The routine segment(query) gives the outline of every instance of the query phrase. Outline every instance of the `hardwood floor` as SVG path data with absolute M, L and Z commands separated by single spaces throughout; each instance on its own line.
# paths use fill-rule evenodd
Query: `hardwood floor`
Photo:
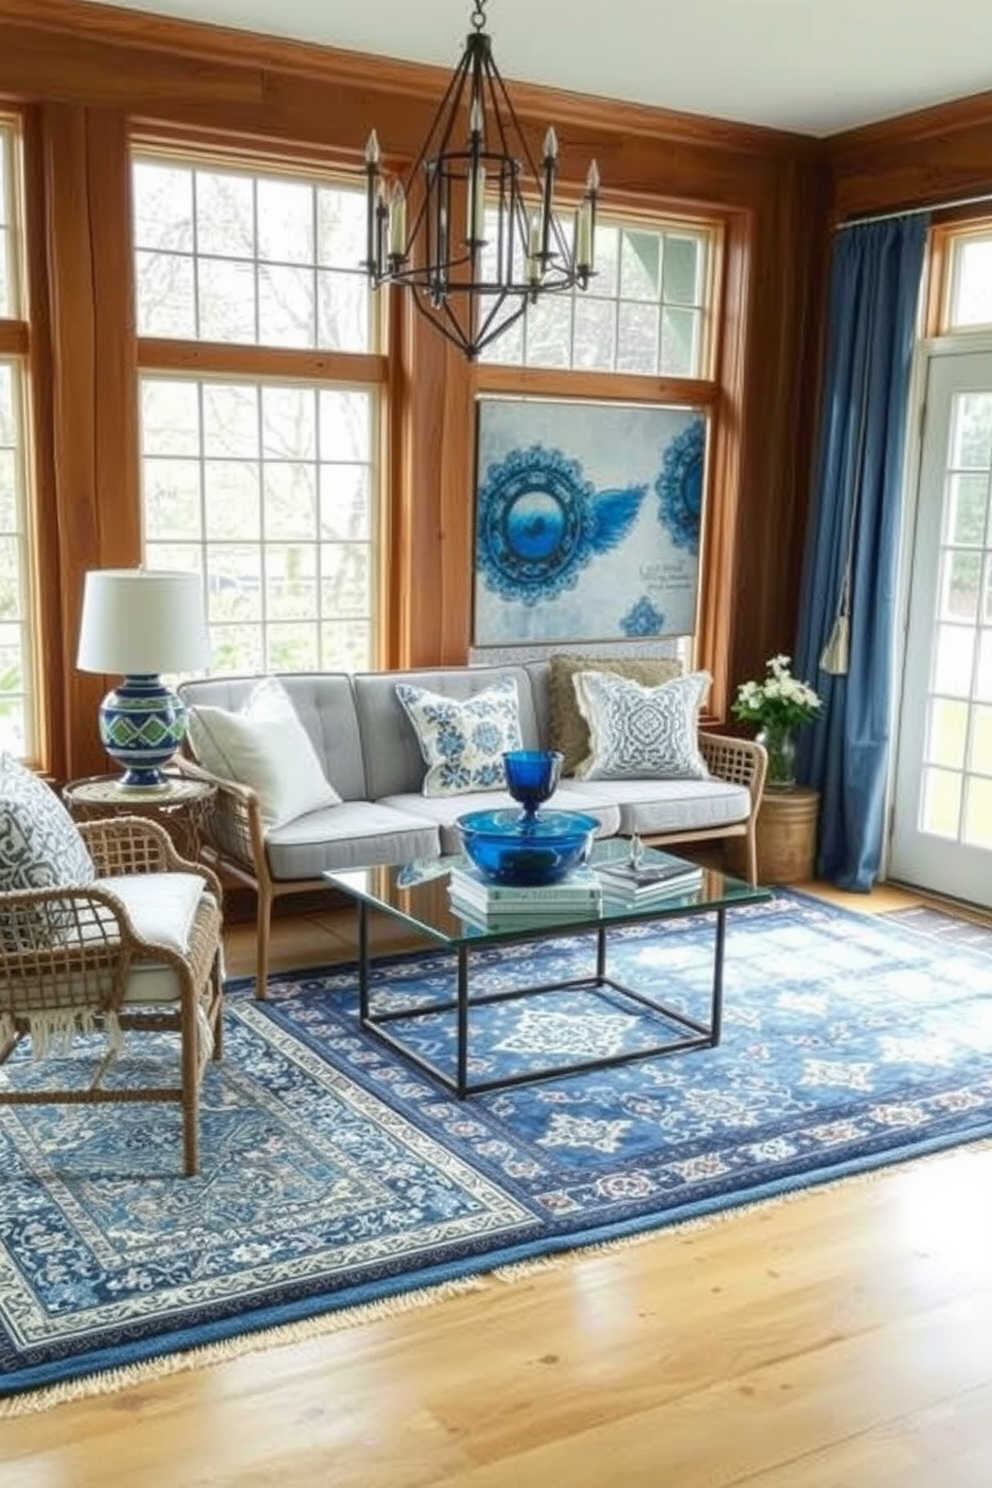
M 635 1246 L 571 1258 L 559 1266 L 346 1329 L 0 1424 L 0 1481 L 4 1488 L 263 1488 L 550 1488 L 732 1488 L 989 1488 L 992 1479 L 992 1149 L 968 1148 L 729 1217 L 705 1227 L 660 1234 Z M 350 950 L 350 916 L 315 914 L 276 924 L 272 966 L 331 959 Z M 870 896 L 828 895 L 867 912 L 918 902 L 917 896 L 881 889 Z M 250 971 L 250 930 L 239 926 L 230 935 L 229 971 Z

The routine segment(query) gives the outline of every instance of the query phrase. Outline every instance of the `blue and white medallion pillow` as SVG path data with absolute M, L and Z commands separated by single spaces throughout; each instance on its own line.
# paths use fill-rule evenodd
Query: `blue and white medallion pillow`
M 52 789 L 10 754 L 0 753 L 0 892 L 90 884 L 96 877 L 93 861 L 73 819 Z M 70 915 L 41 906 L 28 917 L 18 916 L 16 925 L 5 924 L 0 931 L 5 950 L 28 949 L 33 944 L 51 944 L 69 925 Z
M 689 673 L 651 688 L 606 672 L 587 670 L 575 674 L 574 685 L 578 705 L 589 726 L 590 754 L 576 768 L 576 777 L 588 779 L 663 778 L 705 779 L 709 773 L 697 746 L 698 710 L 712 679 L 706 671 Z
M 502 753 L 522 747 L 516 679 L 507 676 L 466 700 L 454 700 L 407 683 L 396 683 L 396 694 L 416 733 L 421 752 L 428 769 L 423 782 L 423 794 L 428 797 L 442 797 L 505 788 Z

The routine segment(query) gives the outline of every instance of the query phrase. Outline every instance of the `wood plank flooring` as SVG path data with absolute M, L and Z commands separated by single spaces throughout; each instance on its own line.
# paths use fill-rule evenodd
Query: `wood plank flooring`
M 992 1149 L 966 1148 L 872 1176 L 600 1254 L 580 1253 L 559 1266 L 347 1329 L 0 1423 L 0 1483 L 5 1488 L 397 1488 L 911 1488 L 991 1488 L 992 1465 Z M 338 914 L 276 922 L 273 966 L 332 959 L 350 950 L 350 915 Z M 917 902 L 916 897 L 882 889 L 867 897 L 829 893 L 850 907 L 871 911 Z M 229 971 L 250 971 L 250 927 L 236 927 L 230 936 Z

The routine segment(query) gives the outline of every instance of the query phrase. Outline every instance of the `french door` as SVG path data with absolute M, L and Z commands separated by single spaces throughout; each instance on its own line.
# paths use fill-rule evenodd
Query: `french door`
M 992 352 L 932 354 L 927 371 L 925 415 L 914 528 L 888 864 L 888 877 L 966 901 L 992 907 Z

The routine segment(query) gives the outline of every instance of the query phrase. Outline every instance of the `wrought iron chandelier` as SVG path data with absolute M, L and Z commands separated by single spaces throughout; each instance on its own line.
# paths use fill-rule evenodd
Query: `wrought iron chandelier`
M 364 154 L 368 189 L 366 270 L 375 289 L 390 282 L 411 288 L 415 306 L 472 360 L 525 313 L 541 294 L 586 287 L 594 271 L 594 245 L 599 173 L 595 160 L 589 165 L 584 194 L 574 213 L 570 243 L 554 209 L 553 196 L 559 149 L 553 126 L 546 131 L 540 172 L 535 164 L 495 61 L 485 28 L 485 0 L 474 0 L 470 34 L 424 145 L 404 186 L 398 179 L 389 188 L 382 172 L 379 142 L 373 129 Z

